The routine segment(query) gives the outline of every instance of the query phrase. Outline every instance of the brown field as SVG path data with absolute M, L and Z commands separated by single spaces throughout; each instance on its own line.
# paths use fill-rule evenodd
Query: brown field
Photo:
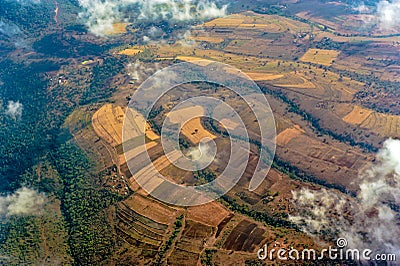
M 265 237 L 263 235 L 266 231 L 263 229 L 258 227 L 256 223 L 251 222 L 247 220 L 242 220 L 232 231 L 226 240 L 224 244 L 224 248 L 231 250 L 238 251 L 253 252 L 257 248 L 259 248 L 260 244 L 264 241 Z
M 159 173 L 170 165 L 171 165 L 170 159 L 173 163 L 181 157 L 181 152 L 176 150 L 168 154 L 169 158 L 165 155 L 161 156 L 156 159 L 150 164 L 144 167 L 137 172 L 130 178 L 130 182 L 136 181 L 141 184 L 145 184 L 148 191 L 146 192 L 150 193 L 152 192 L 163 183 L 166 176 L 163 176 Z M 168 180 L 174 183 L 173 178 Z
M 142 52 L 142 50 L 140 49 L 130 48 L 126 48 L 128 49 L 125 49 L 117 53 L 121 55 L 134 56 Z
M 188 219 L 191 219 L 199 222 L 205 224 L 212 226 L 218 226 L 230 213 L 227 209 L 217 202 L 212 202 L 210 203 L 198 206 L 190 207 L 188 208 L 187 215 Z
M 135 194 L 123 202 L 130 208 L 141 215 L 159 223 L 169 225 L 167 224 L 171 224 L 175 221 L 177 214 L 178 216 L 179 211 L 157 201 L 142 196 L 138 194 Z
M 285 79 L 280 80 L 278 79 L 275 80 L 274 85 L 282 87 L 288 87 L 302 89 L 315 89 L 316 87 L 314 83 L 308 80 L 300 74 L 291 73 L 286 75 L 285 74 Z M 281 83 L 281 82 L 283 80 L 287 83 Z M 297 81 L 299 82 L 293 83 L 293 81 Z
M 186 266 L 189 265 L 197 265 L 199 257 L 198 253 L 191 252 L 177 248 L 176 247 L 168 258 L 168 265 Z
M 149 150 L 154 147 L 157 146 L 157 143 L 153 141 L 151 142 L 149 142 L 144 145 L 142 145 L 127 151 L 124 153 L 119 155 L 121 165 L 122 164 L 126 163 L 125 162 L 130 160 L 134 158 L 140 154 L 144 152 Z
M 169 118 L 170 122 L 175 124 L 179 124 L 183 122 L 187 121 L 194 117 L 204 115 L 204 110 L 202 106 L 192 106 L 190 107 L 184 108 L 177 110 L 175 110 L 169 113 L 168 114 L 167 118 Z
M 399 116 L 389 115 L 373 112 L 360 126 L 360 127 L 369 129 L 374 132 L 375 132 L 381 136 L 386 137 L 397 137 L 397 139 L 400 135 L 400 118 Z
M 93 127 L 97 135 L 102 138 L 112 146 L 116 146 L 122 143 L 122 129 L 124 117 L 124 113 L 123 109 L 119 106 L 114 106 L 111 104 L 105 104 L 93 115 L 92 120 Z
M 175 246 L 179 249 L 195 253 L 200 253 L 203 249 L 205 240 L 209 238 L 215 232 L 215 228 L 209 226 L 192 220 L 186 219 L 185 223 L 185 227 L 181 237 Z
M 326 50 L 310 48 L 300 59 L 301 61 L 324 65 L 326 66 L 330 66 L 335 59 L 337 58 L 340 52 L 335 50 Z
M 296 125 L 295 126 L 288 128 L 278 134 L 276 138 L 276 143 L 279 145 L 285 146 L 287 144 L 293 139 L 304 133 L 304 130 L 299 127 L 301 126 Z

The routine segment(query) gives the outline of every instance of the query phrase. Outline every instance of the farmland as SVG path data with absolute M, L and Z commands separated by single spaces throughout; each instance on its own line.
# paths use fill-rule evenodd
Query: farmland
M 387 138 L 400 138 L 400 104 L 398 90 L 400 79 L 399 33 L 397 28 L 387 29 L 379 28 L 373 14 L 358 14 L 347 1 L 311 1 L 285 1 L 282 5 L 266 1 L 233 1 L 228 7 L 227 15 L 214 19 L 166 22 L 164 18 L 135 17 L 134 22 L 105 22 L 112 27 L 98 36 L 89 30 L 91 24 L 79 25 L 76 19 L 62 21 L 73 13 L 80 14 L 79 3 L 60 4 L 60 16 L 46 23 L 52 28 L 32 37 L 27 23 L 31 18 L 27 15 L 19 25 L 21 35 L 9 36 L 1 32 L 0 44 L 2 48 L 1 90 L 0 109 L 5 143 L 3 151 L 10 176 L 17 177 L 6 186 L 30 185 L 51 200 L 44 208 L 46 215 L 20 218 L 9 225 L 0 225 L 16 239 L 1 237 L 0 250 L 8 256 L 25 259 L 18 264 L 33 264 L 33 258 L 40 258 L 39 264 L 47 265 L 60 263 L 82 265 L 260 265 L 282 263 L 277 261 L 259 261 L 256 252 L 263 244 L 270 248 L 320 248 L 331 243 L 333 236 L 325 237 L 323 242 L 299 230 L 289 217 L 306 211 L 296 207 L 293 194 L 302 190 L 321 191 L 325 189 L 339 198 L 352 198 L 360 189 L 357 181 L 361 170 L 377 162 L 375 155 Z M 143 81 L 160 69 L 181 62 L 212 65 L 212 60 L 234 66 L 255 81 L 267 99 L 273 112 L 276 134 L 276 154 L 270 171 L 262 170 L 265 178 L 257 189 L 250 191 L 249 186 L 259 159 L 261 134 L 257 119 L 246 102 L 228 88 L 205 82 L 190 82 L 175 87 L 157 100 L 147 121 L 135 106 L 128 106 Z M 203 205 L 190 207 L 174 206 L 182 196 L 174 187 L 201 185 L 216 179 L 225 169 L 230 160 L 237 170 L 242 162 L 248 163 L 242 177 L 234 187 L 219 199 Z M 229 116 L 216 122 L 203 116 L 210 111 L 198 105 L 174 109 L 183 101 L 196 96 L 216 97 L 236 110 L 246 127 L 250 140 L 250 154 L 243 150 L 230 154 L 231 145 L 241 137 L 228 135 L 241 125 Z M 215 158 L 206 169 L 195 171 L 182 170 L 174 164 L 185 156 L 193 157 L 204 139 L 211 139 L 218 149 Z M 183 151 L 164 151 L 160 135 L 164 121 L 179 129 L 179 148 Z M 23 104 L 22 115 L 11 116 L 7 105 L 10 100 Z M 134 12 L 134 9 L 116 8 L 111 16 Z M 187 193 L 184 197 L 195 202 L 198 193 Z M 170 203 L 157 200 L 158 195 L 165 195 Z M 26 38 L 28 47 L 12 47 L 20 45 Z M 26 4 L 17 15 L 26 14 Z M 129 126 L 130 132 L 123 132 L 123 125 Z M 3 242 L 11 245 L 11 249 L 3 248 Z M 8 17 L 3 22 L 8 23 L 15 20 Z M 45 14 L 51 14 L 55 10 L 51 7 Z M 53 1 L 37 1 L 53 5 Z M 373 22 L 364 25 L 363 19 Z
M 309 49 L 300 59 L 301 61 L 324 65 L 326 66 L 330 66 L 336 59 L 339 54 L 339 52 L 334 50 L 329 50 L 313 49 Z

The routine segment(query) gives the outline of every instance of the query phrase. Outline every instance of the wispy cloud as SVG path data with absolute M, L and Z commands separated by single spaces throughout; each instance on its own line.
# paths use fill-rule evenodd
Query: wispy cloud
M 13 101 L 9 101 L 7 107 L 6 111 L 5 113 L 11 117 L 15 119 L 17 119 L 21 118 L 23 110 L 23 106 L 19 101 L 15 102 Z
M 357 6 L 352 9 L 361 14 L 365 15 L 363 18 L 365 24 L 372 25 L 376 25 L 382 30 L 398 30 L 400 26 L 400 0 L 392 0 L 388 1 L 386 0 L 382 0 L 377 2 L 376 6 L 369 6 L 362 2 Z
M 39 215 L 41 212 L 46 201 L 46 196 L 43 194 L 31 189 L 26 187 L 22 187 L 16 191 L 13 194 L 2 197 L 0 197 L 0 217 L 5 217 L 17 215 L 19 216 L 32 215 Z
M 202 20 L 224 16 L 226 13 L 227 6 L 218 7 L 215 3 L 202 0 L 198 1 L 192 0 L 78 0 L 84 11 L 80 13 L 81 20 L 82 18 L 89 29 L 93 34 L 101 36 L 112 29 L 115 22 L 129 22 L 133 23 L 146 20 L 165 20 L 169 22 L 179 21 Z
M 345 237 L 348 241 L 350 248 L 369 249 L 379 252 L 396 253 L 400 256 L 400 243 L 396 236 L 400 236 L 399 213 L 395 210 L 400 204 L 400 140 L 389 139 L 385 142 L 383 147 L 377 155 L 377 162 L 360 173 L 359 178 L 354 182 L 359 182 L 359 192 L 356 198 L 335 191 L 323 189 L 317 190 L 303 189 L 293 193 L 294 204 L 299 211 L 296 215 L 291 216 L 291 220 L 301 226 L 303 230 L 312 234 L 333 238 L 338 237 Z

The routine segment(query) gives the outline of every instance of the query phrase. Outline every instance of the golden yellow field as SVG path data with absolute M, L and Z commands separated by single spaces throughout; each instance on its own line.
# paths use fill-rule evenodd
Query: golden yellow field
M 284 75 L 280 74 L 276 74 L 262 73 L 250 72 L 246 72 L 246 73 L 249 77 L 255 81 L 262 81 L 273 80 L 278 79 L 284 77 Z
M 373 111 L 359 106 L 355 106 L 353 110 L 348 114 L 342 118 L 345 122 L 353 125 L 357 125 L 363 128 L 368 129 L 376 133 L 381 136 L 386 137 L 399 137 L 400 133 L 400 116 L 391 115 L 379 113 Z
M 211 27 L 215 26 L 220 27 L 237 27 L 244 22 L 244 18 L 242 15 L 238 14 L 234 14 L 223 18 L 218 18 L 208 22 L 204 23 L 203 26 L 207 27 Z
M 171 112 L 168 115 L 170 122 L 176 124 L 180 124 L 186 121 L 188 121 L 182 125 L 182 134 L 186 136 L 192 143 L 197 144 L 204 138 L 209 137 L 207 138 L 215 139 L 216 137 L 204 128 L 201 123 L 200 116 L 204 115 L 203 107 L 199 106 L 193 106 L 191 107 L 185 108 Z
M 124 112 L 120 106 L 114 106 L 111 104 L 105 104 L 93 115 L 92 120 L 92 124 L 95 131 L 98 136 L 102 138 L 112 146 L 116 146 L 122 143 L 122 129 L 124 118 Z
M 117 53 L 121 55 L 134 56 L 140 53 L 141 52 L 143 51 L 140 49 L 130 48 L 126 48 L 128 49 L 125 49 Z
M 130 108 L 125 113 L 121 106 L 115 106 L 111 104 L 105 104 L 93 115 L 92 120 L 93 127 L 97 135 L 102 138 L 111 145 L 115 147 L 116 146 L 122 144 L 122 131 L 124 123 L 127 123 L 127 127 L 131 129 L 124 137 L 126 141 L 144 134 L 151 140 L 155 140 L 159 138 L 159 136 L 153 132 L 150 126 L 144 119 L 141 114 Z M 125 120 L 125 115 L 127 116 Z
M 217 137 L 208 131 L 202 126 L 200 118 L 194 118 L 183 125 L 182 130 L 182 134 L 186 136 L 192 143 L 197 144 L 204 138 L 209 138 L 214 139 Z
M 210 61 L 206 61 L 206 59 L 205 58 L 190 56 L 177 56 L 176 59 L 187 62 L 189 62 L 200 65 L 201 66 L 205 66 L 212 62 Z
M 310 48 L 300 59 L 301 61 L 330 66 L 332 63 L 338 56 L 340 52 L 335 50 L 326 50 Z
M 371 114 L 374 111 L 366 109 L 356 105 L 351 112 L 344 117 L 343 116 L 343 121 L 345 121 L 347 123 L 355 125 L 359 125 L 363 123 Z
M 283 146 L 288 144 L 291 140 L 297 137 L 303 133 L 304 133 L 304 130 L 299 127 L 301 126 L 296 125 L 292 127 L 286 129 L 280 133 L 278 135 L 276 139 L 276 143 L 279 145 Z
M 105 34 L 108 35 L 115 35 L 122 34 L 127 32 L 126 28 L 129 24 L 130 23 L 125 23 L 121 22 L 119 23 L 115 23 L 112 25 L 112 29 L 109 29 L 105 31 Z
M 220 43 L 224 41 L 224 38 L 219 37 L 205 36 L 193 36 L 188 39 L 200 42 L 204 42 L 215 43 Z

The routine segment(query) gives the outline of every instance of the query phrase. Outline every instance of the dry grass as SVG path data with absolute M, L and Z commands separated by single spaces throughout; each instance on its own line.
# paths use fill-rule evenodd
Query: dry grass
M 296 125 L 295 126 L 288 128 L 279 133 L 276 139 L 276 143 L 279 145 L 284 146 L 286 145 L 293 139 L 304 133 L 304 130 L 299 127 L 301 126 Z
M 200 42 L 207 42 L 216 44 L 220 43 L 224 41 L 224 38 L 219 37 L 207 36 L 194 36 L 190 38 L 189 39 Z
M 201 66 L 205 66 L 211 63 L 212 62 L 200 57 L 186 56 L 177 56 L 176 59 L 187 62 L 190 62 Z
M 335 50 L 326 50 L 310 48 L 300 59 L 301 61 L 305 62 L 309 62 L 317 64 L 325 65 L 326 66 L 330 66 L 332 63 L 338 56 L 340 52 Z
M 314 89 L 316 88 L 315 84 L 308 80 L 304 77 L 298 74 L 291 73 L 289 74 L 290 73 L 286 74 L 286 81 L 289 82 L 284 84 L 280 83 L 274 83 L 274 85 L 282 87 L 288 87 L 302 89 Z M 299 83 L 291 84 L 290 81 L 290 77 L 295 78 L 299 78 L 303 82 Z
M 246 72 L 246 73 L 249 77 L 255 81 L 265 81 L 278 79 L 284 77 L 284 75 L 280 74 L 261 73 L 252 72 Z
M 237 27 L 244 22 L 245 18 L 243 15 L 238 14 L 234 14 L 223 18 L 218 18 L 210 21 L 203 24 L 204 27 Z
M 117 53 L 121 55 L 134 56 L 142 52 L 142 50 L 140 49 L 130 48 L 126 48 L 128 49 L 125 49 Z
M 230 119 L 227 119 L 225 118 L 220 121 L 219 121 L 225 128 L 230 130 L 234 130 L 239 124 L 235 122 Z
M 204 110 L 202 106 L 196 105 L 197 106 L 193 106 L 172 111 L 173 112 L 168 113 L 167 117 L 170 121 L 171 123 L 178 124 L 189 120 L 193 118 L 193 117 L 202 116 L 204 115 Z

